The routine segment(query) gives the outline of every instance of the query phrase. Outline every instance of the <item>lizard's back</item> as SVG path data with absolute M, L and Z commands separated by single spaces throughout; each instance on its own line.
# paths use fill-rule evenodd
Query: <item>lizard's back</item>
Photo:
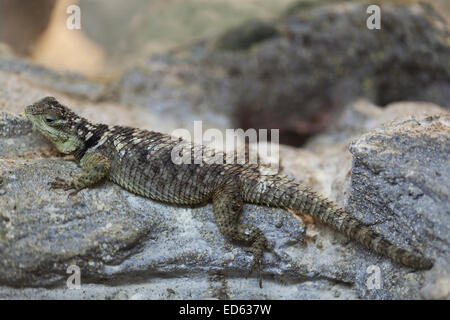
M 228 166 L 217 163 L 207 163 L 197 152 L 206 150 L 205 146 L 198 146 L 181 139 L 157 132 L 118 126 L 108 128 L 92 151 L 100 152 L 110 160 L 111 168 L 109 177 L 112 181 L 137 194 L 157 200 L 176 204 L 191 205 L 203 203 L 210 200 L 214 191 L 225 179 L 229 179 L 233 167 L 237 169 L 239 165 Z M 175 163 L 173 151 L 178 147 L 181 153 L 181 147 L 188 151 L 182 163 Z

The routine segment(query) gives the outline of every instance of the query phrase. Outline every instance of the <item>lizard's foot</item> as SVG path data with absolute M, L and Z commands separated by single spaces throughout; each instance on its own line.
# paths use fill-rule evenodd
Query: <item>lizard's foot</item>
M 53 182 L 49 182 L 50 188 L 53 189 L 61 189 L 65 191 L 67 191 L 73 189 L 75 190 L 71 192 L 70 192 L 68 196 L 69 197 L 76 195 L 79 191 L 83 189 L 84 188 L 81 188 L 77 189 L 72 182 L 68 181 L 65 180 L 58 177 Z

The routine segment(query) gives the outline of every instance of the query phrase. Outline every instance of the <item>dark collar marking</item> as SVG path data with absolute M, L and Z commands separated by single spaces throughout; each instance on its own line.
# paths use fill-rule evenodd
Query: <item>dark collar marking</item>
M 96 145 L 99 141 L 108 128 L 108 126 L 104 124 L 98 124 L 92 134 L 92 136 L 84 143 L 84 147 L 74 153 L 75 158 L 79 161 L 80 161 L 88 150 Z

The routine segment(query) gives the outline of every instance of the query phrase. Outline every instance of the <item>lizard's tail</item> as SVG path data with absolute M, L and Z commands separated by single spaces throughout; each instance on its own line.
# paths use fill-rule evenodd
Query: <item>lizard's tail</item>
M 248 202 L 293 210 L 299 212 L 309 214 L 322 222 L 343 233 L 349 238 L 355 240 L 363 245 L 367 248 L 375 252 L 388 257 L 394 261 L 408 267 L 416 269 L 430 269 L 433 265 L 432 261 L 422 256 L 411 253 L 395 245 L 388 241 L 382 236 L 364 225 L 333 202 L 322 197 L 303 185 L 293 180 L 285 177 L 278 176 L 256 182 L 247 182 L 246 184 L 249 188 L 244 188 L 244 199 Z

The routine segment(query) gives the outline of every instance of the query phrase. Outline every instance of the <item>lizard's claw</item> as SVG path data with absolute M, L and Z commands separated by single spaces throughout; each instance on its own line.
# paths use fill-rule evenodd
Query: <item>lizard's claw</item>
M 261 289 L 262 287 L 262 275 L 261 273 L 263 261 L 263 253 L 256 249 L 249 247 L 251 248 L 244 248 L 244 251 L 248 252 L 253 254 L 253 260 L 250 266 L 250 269 L 248 275 L 249 276 L 252 274 L 256 266 L 258 269 L 258 273 L 259 285 Z
M 69 193 L 68 198 L 74 196 L 80 191 L 85 188 L 79 188 L 81 189 L 76 189 L 73 191 Z

